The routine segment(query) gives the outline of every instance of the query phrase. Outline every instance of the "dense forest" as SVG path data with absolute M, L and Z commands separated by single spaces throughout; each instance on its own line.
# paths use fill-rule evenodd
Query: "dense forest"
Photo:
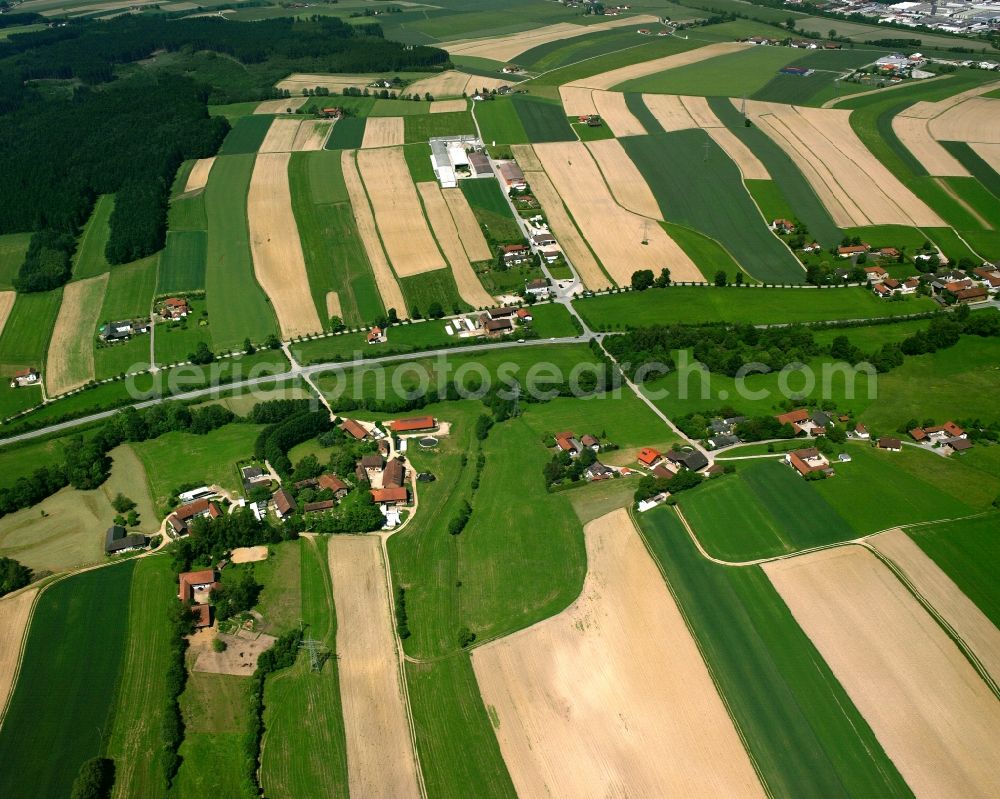
M 47 291 L 68 281 L 76 239 L 99 194 L 117 194 L 106 255 L 111 264 L 127 263 L 160 250 L 165 240 L 167 203 L 172 177 L 183 160 L 214 155 L 230 127 L 223 117 L 209 117 L 207 103 L 262 99 L 273 94 L 273 80 L 290 72 L 387 72 L 440 68 L 449 62 L 445 51 L 385 41 L 378 25 L 350 25 L 335 17 L 316 17 L 308 20 L 278 19 L 246 23 L 211 18 L 171 19 L 164 15 L 143 15 L 104 22 L 78 21 L 36 32 L 15 34 L 0 43 L 0 139 L 6 144 L 0 156 L 0 234 L 31 231 L 36 235 L 14 285 L 20 291 Z M 251 80 L 231 81 L 227 69 L 254 74 Z

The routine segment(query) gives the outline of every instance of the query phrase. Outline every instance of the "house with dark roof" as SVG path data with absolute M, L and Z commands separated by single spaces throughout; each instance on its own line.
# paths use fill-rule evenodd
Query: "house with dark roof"
M 294 499 L 288 491 L 284 488 L 280 488 L 272 495 L 276 513 L 279 518 L 283 519 L 294 513 L 296 509 L 296 504 Z
M 964 437 L 955 437 L 942 442 L 941 449 L 948 454 L 952 454 L 966 451 L 972 448 L 973 442 Z
M 598 481 L 613 478 L 615 473 L 611 468 L 597 461 L 595 461 L 585 469 L 585 479 L 588 481 Z
M 898 452 L 902 450 L 902 443 L 899 439 L 886 436 L 878 438 L 877 444 L 877 448 L 880 449 L 894 452 Z
M 323 512 L 334 508 L 336 504 L 334 500 L 323 500 L 303 504 L 304 513 Z
M 206 498 L 202 498 L 181 506 L 168 516 L 167 521 L 169 526 L 177 536 L 185 535 L 189 532 L 191 523 L 197 518 L 217 518 L 222 515 L 222 511 L 217 504 Z
M 406 470 L 402 458 L 397 457 L 389 461 L 386 465 L 382 473 L 382 488 L 398 488 L 403 486 L 405 482 Z
M 124 526 L 118 525 L 111 525 L 106 533 L 105 551 L 108 555 L 143 549 L 148 545 L 148 539 L 145 535 L 136 533 L 129 534 Z
M 707 446 L 711 449 L 718 449 L 737 444 L 741 441 L 737 436 L 729 434 L 718 434 L 706 440 Z
M 381 473 L 385 466 L 385 458 L 379 453 L 369 453 L 362 456 L 359 462 L 360 465 L 368 474 Z
M 682 460 L 683 465 L 690 471 L 698 471 L 710 465 L 708 459 L 700 450 L 692 450 L 685 453 Z

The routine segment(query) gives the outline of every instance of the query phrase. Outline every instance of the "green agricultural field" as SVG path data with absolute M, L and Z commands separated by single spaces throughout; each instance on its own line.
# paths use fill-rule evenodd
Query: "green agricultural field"
M 23 262 L 30 242 L 31 233 L 13 233 L 11 234 L 0 235 L 0 290 L 8 290 L 13 288 L 13 282 Z
M 474 108 L 475 117 L 479 125 L 484 143 L 509 144 L 522 144 L 531 142 L 511 98 L 500 98 L 478 103 Z
M 419 101 L 394 99 L 375 99 L 368 116 L 375 117 L 388 117 L 421 115 L 430 113 L 430 103 L 421 100 Z
M 404 157 L 414 183 L 434 181 L 436 177 L 431 160 L 431 151 L 429 143 L 424 142 L 407 145 L 403 149 Z
M 786 66 L 816 70 L 810 76 L 776 74 L 760 89 L 752 95 L 753 99 L 799 105 L 820 105 L 828 99 L 858 92 L 858 86 L 838 79 L 857 68 L 871 63 L 889 52 L 885 50 L 844 49 L 827 51 L 823 50 L 807 51 L 803 56 L 790 62 Z
M 736 474 L 711 481 L 699 489 L 679 497 L 679 505 L 699 540 L 709 553 L 723 560 L 738 562 L 786 554 L 855 537 L 856 531 L 818 491 L 788 466 L 768 460 L 740 465 Z M 734 519 L 740 519 L 738 526 L 733 524 Z
M 222 575 L 222 584 L 234 584 L 242 573 L 251 572 L 263 587 L 255 609 L 264 617 L 261 629 L 264 633 L 277 636 L 299 626 L 299 622 L 302 618 L 302 601 L 300 584 L 302 567 L 302 548 L 297 540 L 274 544 L 268 547 L 269 553 L 266 560 L 249 564 L 235 564 Z
M 626 292 L 579 300 L 574 304 L 583 318 L 596 329 L 620 329 L 672 322 L 748 322 L 756 324 L 767 324 L 889 317 L 935 310 L 933 301 L 923 298 L 914 298 L 910 301 L 886 303 L 867 291 L 848 288 L 814 289 L 685 287 L 677 286 L 661 290 L 653 289 L 639 293 Z
M 227 135 L 219 151 L 219 155 L 236 155 L 256 153 L 264 139 L 274 117 L 270 115 L 257 115 L 251 114 L 237 119 L 231 130 Z M 216 163 L 213 167 L 213 172 L 220 164 Z
M 339 154 L 324 152 L 294 154 L 289 166 L 289 178 L 293 210 L 299 230 L 312 295 L 320 317 L 329 328 L 326 298 L 328 291 L 337 291 L 343 313 L 343 322 L 352 326 L 368 323 L 382 314 L 384 310 L 364 248 L 360 240 L 342 176 Z M 316 197 L 332 201 L 321 204 Z
M 534 94 L 539 93 L 548 87 L 555 87 L 623 67 L 698 48 L 705 45 L 705 41 L 692 39 L 681 39 L 677 37 L 656 37 L 651 40 L 647 39 L 636 46 L 581 61 L 553 70 L 526 82 L 524 86 Z M 558 96 L 558 92 L 554 90 L 550 95 L 554 98 Z
M 62 296 L 62 289 L 51 291 L 18 295 L 0 337 L 0 369 L 5 374 L 12 369 L 30 366 L 40 370 L 44 368 L 49 340 L 54 326 Z
M 209 105 L 208 109 L 210 116 L 224 116 L 233 125 L 242 118 L 253 114 L 260 101 L 250 101 L 248 102 L 240 102 L 218 105 Z
M 71 434 L 63 433 L 62 435 L 54 434 L 22 442 L 15 443 L 0 447 L 0 488 L 9 488 L 20 478 L 30 476 L 39 463 L 51 463 L 60 456 Z M 85 427 L 77 431 L 82 434 L 89 433 L 90 429 Z
M 470 306 L 461 299 L 451 268 L 445 268 L 399 279 L 399 283 L 408 306 L 409 316 L 416 318 L 415 309 L 425 314 L 432 303 L 439 302 L 446 314 L 459 313 L 470 310 Z
M 751 179 L 744 181 L 747 189 L 760 209 L 766 220 L 772 220 L 777 218 L 794 219 L 796 215 L 795 210 L 785 197 L 777 183 L 772 180 Z
M 555 101 L 550 101 L 525 95 L 518 95 L 513 98 L 513 106 L 531 142 L 550 142 L 573 141 L 577 138 L 572 129 L 561 105 Z
M 404 117 L 404 140 L 406 144 L 426 142 L 433 137 L 465 135 L 475 135 L 476 131 L 474 122 L 469 112 L 465 111 L 430 114 Z
M 571 121 L 575 118 L 570 118 L 571 128 L 579 140 L 584 141 L 593 141 L 611 139 L 615 138 L 615 134 L 606 122 L 599 126 L 594 127 L 584 123 Z
M 806 274 L 795 258 L 773 235 L 743 185 L 739 170 L 723 151 L 700 129 L 622 139 L 624 148 L 649 185 L 666 219 L 695 229 L 718 240 L 748 273 L 759 280 L 771 283 L 802 283 Z M 698 186 L 698 191 L 691 191 L 690 186 Z
M 1000 625 L 1000 594 L 996 577 L 1000 562 L 1000 540 L 997 535 L 998 516 L 994 513 L 975 518 L 911 529 L 908 534 L 983 612 L 995 625 Z
M 174 198 L 170 202 L 168 213 L 168 221 L 169 233 L 185 230 L 207 230 L 207 218 L 205 206 L 205 195 L 203 190 L 192 195 Z
M 0 379 L 0 421 L 39 405 L 43 399 L 40 386 L 28 386 L 11 388 L 7 379 Z
M 331 150 L 356 149 L 360 147 L 363 140 L 366 123 L 366 118 L 349 117 L 336 121 L 324 149 Z
M 376 347 L 368 345 L 363 333 L 347 333 L 315 340 L 293 343 L 292 350 L 294 357 L 302 363 L 310 364 L 331 361 L 346 361 L 419 351 L 456 345 L 456 337 L 448 335 L 445 329 L 446 322 L 442 320 L 428 320 L 424 322 L 394 326 L 389 329 L 387 343 Z
M 550 303 L 546 304 L 537 304 L 530 309 L 533 319 L 529 326 L 542 338 L 577 336 L 579 332 L 573 322 L 573 318 L 565 306 L 558 303 Z
M 517 63 L 533 73 L 541 73 L 560 68 L 577 62 L 645 44 L 649 40 L 636 34 L 634 28 L 627 27 L 619 30 L 601 31 L 565 40 L 558 40 L 539 45 L 517 56 Z
M 781 195 L 792 211 L 792 218 L 797 218 L 807 225 L 810 235 L 828 247 L 840 242 L 841 235 L 839 229 L 824 206 L 792 159 L 762 131 L 755 127 L 747 128 L 740 113 L 727 98 L 711 98 L 708 103 L 721 121 L 745 144 L 749 147 L 765 166 Z
M 783 24 L 789 19 L 796 19 L 796 25 L 805 14 L 784 8 L 775 8 L 752 5 L 748 7 L 747 3 L 742 0 L 685 0 L 685 4 L 695 9 L 721 14 L 733 13 L 747 16 L 751 19 L 765 23 Z M 678 11 L 673 11 L 675 6 L 672 0 L 665 5 L 672 18 L 677 18 Z
M 167 235 L 165 248 L 161 259 L 159 276 L 156 288 L 157 294 L 203 290 L 205 286 L 208 234 L 203 230 L 170 230 Z
M 912 795 L 866 722 L 759 567 L 733 568 L 716 565 L 700 556 L 672 510 L 664 506 L 640 515 L 639 524 L 644 538 L 686 620 L 769 795 L 792 797 L 810 794 L 829 797 L 908 796 Z
M 261 773 L 261 779 L 268 796 L 296 798 L 314 793 L 331 796 L 347 795 L 346 741 L 343 724 L 336 658 L 327 659 L 320 674 L 312 672 L 307 658 L 303 654 L 294 666 L 268 679 L 265 690 L 265 740 Z M 326 539 L 320 537 L 315 539 L 300 539 L 297 545 L 301 551 L 300 572 L 292 584 L 300 590 L 300 615 L 309 637 L 323 641 L 334 651 L 336 642 L 336 620 L 327 562 Z
M 726 271 L 730 283 L 734 282 L 738 274 L 744 274 L 745 278 L 749 277 L 749 282 L 756 282 L 754 278 L 743 271 L 740 265 L 733 256 L 724 246 L 714 239 L 698 231 L 681 225 L 668 222 L 659 223 L 668 234 L 699 267 L 707 279 L 711 279 L 718 270 Z
M 114 759 L 116 766 L 114 798 L 121 799 L 136 796 L 153 799 L 166 796 L 162 760 L 161 732 L 167 701 L 166 672 L 170 664 L 169 647 L 171 632 L 168 613 L 176 601 L 176 577 L 169 558 L 161 556 L 141 559 L 136 563 L 129 604 L 124 660 L 115 705 L 114 720 L 105 749 L 107 757 Z
M 115 203 L 114 195 L 102 195 L 97 198 L 91 217 L 84 226 L 73 260 L 72 273 L 73 279 L 84 279 L 99 275 L 110 270 L 111 266 L 105 256 L 105 250 L 110 234 L 109 222 Z
M 109 729 L 124 652 L 129 613 L 129 597 L 135 563 L 134 559 L 111 567 L 86 572 L 64 579 L 44 591 L 36 604 L 18 678 L 0 733 L 0 795 L 12 797 L 30 796 L 67 797 L 81 763 L 99 754 Z
M 98 322 L 99 327 L 109 321 L 137 318 L 149 318 L 152 299 L 157 280 L 158 256 L 154 256 L 126 265 L 112 267 Z M 150 335 L 139 335 L 130 340 L 106 346 L 95 343 L 95 377 L 99 379 L 137 370 L 148 368 L 150 355 Z
M 264 293 L 255 279 L 249 244 L 249 236 L 246 212 L 246 198 L 254 162 L 252 155 L 217 158 L 204 193 L 209 225 L 207 256 L 206 285 L 214 346 L 221 350 L 239 346 L 247 336 L 258 343 L 277 330 L 275 317 Z
M 506 243 L 523 241 L 523 235 L 515 220 L 509 205 L 505 199 L 497 181 L 489 179 L 483 180 L 464 180 L 459 183 L 461 189 L 489 241 Z

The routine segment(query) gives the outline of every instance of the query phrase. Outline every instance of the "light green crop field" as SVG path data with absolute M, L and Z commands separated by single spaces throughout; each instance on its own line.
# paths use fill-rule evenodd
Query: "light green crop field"
M 360 147 L 363 140 L 367 119 L 362 117 L 349 117 L 337 121 L 334 126 L 325 146 L 326 150 L 334 150 L 355 149 Z
M 9 370 L 13 367 L 31 366 L 41 370 L 44 366 L 49 339 L 57 316 L 62 296 L 62 289 L 47 292 L 31 293 L 18 295 L 0 337 L 0 369 Z
M 542 92 L 545 87 L 555 87 L 615 69 L 690 50 L 704 46 L 705 42 L 692 39 L 685 40 L 677 37 L 655 37 L 652 41 L 645 39 L 643 43 L 636 46 L 587 59 L 547 72 L 525 83 L 524 87 L 534 94 Z M 553 97 L 557 97 L 559 93 L 553 91 Z
M 462 300 L 455 282 L 454 275 L 450 268 L 445 268 L 399 279 L 399 283 L 407 303 L 407 315 L 416 318 L 415 309 L 425 315 L 432 303 L 439 302 L 446 314 L 460 313 L 471 310 L 470 306 Z
M 0 236 L 0 290 L 8 290 L 13 288 L 13 282 L 24 259 L 30 242 L 31 233 L 13 233 Z
M 170 233 L 185 230 L 207 230 L 207 219 L 205 207 L 205 191 L 199 191 L 192 196 L 176 197 L 171 200 L 168 212 L 168 238 Z
M 560 103 L 518 94 L 512 102 L 530 142 L 547 142 L 572 141 L 578 139 L 571 127 Z
M 106 747 L 106 755 L 116 761 L 114 797 L 118 799 L 140 796 L 156 799 L 167 795 L 161 758 L 162 754 L 161 733 L 167 698 L 166 671 L 170 665 L 169 648 L 171 632 L 168 613 L 176 599 L 176 577 L 168 557 L 142 558 L 136 563 L 129 604 L 124 659 L 115 705 L 114 720 Z
M 463 180 L 459 185 L 488 240 L 499 242 L 519 242 L 523 240 L 523 235 L 516 223 L 512 212 L 496 180 Z
M 98 322 L 98 326 L 110 321 L 138 318 L 148 319 L 157 278 L 159 256 L 154 256 L 126 265 L 116 266 L 111 269 L 109 280 Z M 128 341 L 100 347 L 95 341 L 95 378 L 100 379 L 142 369 L 148 368 L 150 355 L 150 338 L 148 334 L 136 336 Z
M 246 213 L 246 199 L 255 156 L 217 157 L 204 193 L 209 231 L 207 254 L 206 286 L 214 347 L 222 349 L 235 348 L 247 337 L 258 343 L 277 330 L 275 316 L 262 289 L 256 281 L 249 245 L 249 234 Z
M 81 763 L 99 754 L 114 702 L 124 653 L 129 613 L 129 599 L 135 559 L 111 567 L 84 572 L 70 577 L 47 588 L 38 599 L 27 638 L 20 671 L 0 733 L 0 795 L 13 797 L 26 796 L 68 796 Z
M 93 277 L 108 271 L 111 267 L 105 256 L 105 250 L 110 234 L 109 220 L 114 209 L 115 199 L 114 195 L 100 195 L 97 200 L 90 218 L 84 227 L 73 259 L 72 278 L 79 279 Z
M 412 143 L 427 142 L 431 137 L 466 135 L 474 135 L 476 131 L 474 122 L 470 113 L 465 111 L 418 115 L 404 116 L 404 143 Z
M 663 506 L 638 516 L 641 532 L 691 630 L 715 682 L 770 795 L 791 797 L 809 794 L 834 797 L 911 796 L 910 791 L 863 718 L 759 567 L 735 568 L 716 565 L 700 556 L 672 510 Z
M 491 101 L 478 103 L 474 108 L 474 113 L 486 144 L 517 144 L 528 143 L 530 140 L 511 98 L 499 98 Z
M 158 294 L 204 290 L 206 269 L 207 233 L 203 230 L 172 230 L 167 233 L 166 244 L 160 263 L 160 271 L 156 290 Z

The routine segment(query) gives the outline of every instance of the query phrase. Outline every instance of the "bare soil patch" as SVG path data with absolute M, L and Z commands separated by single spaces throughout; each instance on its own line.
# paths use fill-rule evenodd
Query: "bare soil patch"
M 44 377 L 47 393 L 51 396 L 56 396 L 80 387 L 94 379 L 94 337 L 109 277 L 108 272 L 95 277 L 71 282 L 65 285 L 59 311 L 50 340 Z
M 429 92 L 434 98 L 455 98 L 462 97 L 463 93 L 470 95 L 480 89 L 492 90 L 504 85 L 510 85 L 511 81 L 505 79 L 472 75 L 456 70 L 450 70 L 432 77 L 418 80 L 406 88 L 407 93 L 416 93 L 422 96 Z
M 467 100 L 463 98 L 461 99 L 443 100 L 431 102 L 429 110 L 430 113 L 442 113 L 461 112 L 467 110 Z
M 184 191 L 186 193 L 204 189 L 207 184 L 211 170 L 214 164 L 215 156 L 196 160 L 188 176 Z
M 306 151 L 321 151 L 332 128 L 333 122 L 321 120 L 304 120 L 299 127 L 291 149 L 295 152 Z
M 665 95 L 643 94 L 642 98 L 644 103 L 657 121 L 666 132 L 674 132 L 699 127 L 681 101 L 681 97 L 674 95 Z
M 291 152 L 302 120 L 275 118 L 272 122 L 259 149 L 259 153 L 272 153 Z
M 948 636 L 894 575 L 866 548 L 850 545 L 766 564 L 762 567 L 874 732 L 916 796 L 995 797 L 997 785 L 996 739 L 1000 732 L 1000 703 Z
M 765 795 L 737 733 L 682 616 L 625 510 L 617 510 L 585 525 L 588 571 L 581 596 L 565 612 L 522 631 L 473 650 L 472 662 L 486 707 L 495 720 L 498 740 L 519 797 L 760 796 Z
M 37 588 L 28 588 L 0 600 L 0 723 L 5 715 L 8 701 L 14 687 L 33 606 L 38 590 Z
M 599 113 L 593 98 L 593 89 L 566 84 L 559 87 L 560 98 L 566 114 L 570 116 L 593 115 Z
M 903 144 L 923 166 L 931 176 L 969 176 L 968 170 L 959 162 L 931 135 L 928 125 L 928 119 L 898 115 L 891 121 L 894 132 Z
M 640 215 L 654 219 L 662 219 L 661 210 L 646 182 L 617 139 L 590 142 L 586 145 L 601 171 L 617 202 L 625 208 Z
M 332 536 L 329 542 L 329 560 L 337 622 L 336 647 L 346 740 L 350 792 L 352 796 L 396 798 L 420 797 L 417 781 L 417 769 L 410 733 L 390 608 L 390 594 L 379 539 L 367 536 Z
M 232 550 L 231 554 L 230 561 L 235 564 L 264 561 L 268 558 L 268 550 L 267 546 L 254 546 L 250 547 L 240 547 Z
M 259 154 L 256 159 L 247 198 L 247 215 L 255 275 L 270 300 L 285 339 L 323 330 L 311 293 L 297 226 L 292 210 L 288 174 L 289 152 Z
M 493 255 L 482 231 L 463 193 L 459 188 L 453 189 L 443 189 L 441 192 L 447 204 L 464 247 L 469 259 L 473 263 L 492 259 Z
M 459 293 L 463 300 L 475 308 L 488 307 L 494 304 L 494 298 L 486 292 L 475 273 L 465 250 L 457 228 L 437 182 L 420 182 L 417 187 L 437 241 L 450 265 Z
M 368 117 L 366 124 L 361 149 L 395 146 L 404 144 L 404 122 L 402 117 Z
M 587 147 L 579 142 L 539 144 L 535 146 L 535 152 L 583 234 L 608 273 L 620 285 L 628 285 L 635 270 L 651 269 L 657 272 L 668 263 L 675 281 L 702 281 L 703 277 L 695 264 L 658 224 L 625 209 L 616 203 Z
M 253 114 L 279 114 L 297 111 L 309 98 L 305 96 L 299 96 L 265 101 L 261 102 L 254 110 Z
M 573 82 L 576 86 L 586 86 L 596 89 L 611 89 L 624 82 L 673 69 L 735 52 L 750 46 L 739 42 L 719 42 L 695 49 L 636 64 L 623 67 Z
M 195 634 L 192 638 L 191 648 L 197 656 L 193 667 L 194 671 L 250 677 L 256 669 L 258 657 L 278 640 L 274 636 L 241 630 L 235 635 L 218 633 L 214 624 L 213 627 Z M 226 643 L 226 650 L 217 653 L 210 645 L 215 637 Z
M 428 226 L 401 148 L 380 148 L 372 150 L 362 150 L 357 152 L 357 163 L 367 191 L 386 253 L 397 275 L 405 277 L 447 267 L 440 253 Z
M 2 335 L 3 330 L 12 310 L 16 297 L 16 292 L 12 291 L 0 291 L 0 335 Z
M 328 317 L 332 317 L 336 316 L 342 319 L 343 315 L 341 303 L 338 293 L 335 291 L 328 291 L 326 295 L 326 308 Z
M 898 566 L 920 594 L 924 597 L 970 648 L 993 679 L 1000 682 L 1000 631 L 935 562 L 900 528 L 869 538 L 869 543 Z
M 342 169 L 359 235 L 365 249 L 385 309 L 394 308 L 404 316 L 407 307 L 397 280 L 389 264 L 378 235 L 374 217 L 356 164 L 355 151 L 344 151 L 341 157 Z
M 648 132 L 639 120 L 627 107 L 624 94 L 615 92 L 594 91 L 592 97 L 599 114 L 610 127 L 617 137 L 644 135 Z

